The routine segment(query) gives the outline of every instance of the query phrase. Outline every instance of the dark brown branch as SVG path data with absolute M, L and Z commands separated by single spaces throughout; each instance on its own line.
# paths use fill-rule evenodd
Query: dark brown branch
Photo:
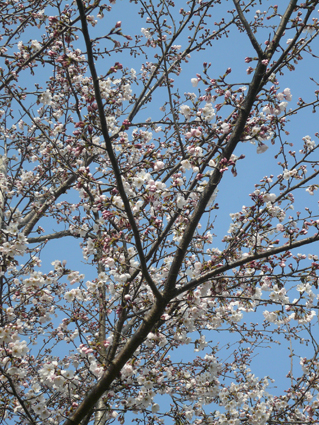
M 35 225 L 44 214 L 47 210 L 59 196 L 66 192 L 76 180 L 77 178 L 77 174 L 73 174 L 67 179 L 65 183 L 61 184 L 60 186 L 55 192 L 53 196 L 53 200 L 52 198 L 47 201 L 46 200 L 43 204 L 37 211 L 30 213 L 30 217 L 27 223 L 26 224 L 23 232 L 27 236 L 31 233 Z M 23 227 L 24 226 L 20 224 L 19 228 Z M 90 163 L 92 160 L 91 158 Z
M 266 51 L 266 54 L 269 60 L 272 57 L 277 48 L 285 30 L 289 20 L 297 4 L 297 0 L 291 0 L 285 12 L 280 21 L 280 23 L 273 39 Z
M 190 220 L 189 224 L 185 230 L 183 237 L 178 247 L 167 278 L 164 291 L 164 297 L 171 295 L 175 292 L 175 286 L 179 271 L 190 243 L 193 237 L 194 233 L 210 199 L 216 189 L 222 178 L 222 174 L 217 166 L 210 178 Z M 264 78 L 266 71 L 266 65 L 259 60 L 246 98 L 240 110 L 237 122 L 221 157 L 220 161 L 224 158 L 228 160 L 235 149 L 240 139 L 257 94 L 261 89 L 264 83 Z M 267 58 L 270 59 L 274 53 L 284 30 L 282 23 L 285 22 L 286 26 L 295 6 L 296 0 L 292 0 L 286 11 L 276 32 L 272 46 L 268 53 Z
M 202 196 L 199 201 L 190 220 L 190 222 L 185 231 L 182 239 L 177 249 L 177 253 L 175 254 L 165 286 L 165 295 L 171 292 L 173 293 L 177 277 L 188 247 L 193 237 L 194 233 L 211 197 L 216 189 L 221 180 L 223 175 L 220 171 L 218 165 L 217 165 L 206 186 Z M 257 66 L 255 73 L 246 98 L 241 108 L 237 122 L 228 142 L 220 159 L 220 162 L 224 157 L 228 160 L 234 151 L 240 139 L 248 117 L 256 96 L 259 90 L 259 87 L 267 67 L 260 61 Z
M 95 96 L 98 107 L 99 116 L 101 125 L 101 130 L 105 143 L 106 148 L 113 170 L 118 190 L 123 202 L 126 213 L 134 235 L 136 247 L 139 257 L 141 265 L 141 269 L 146 281 L 150 287 L 155 297 L 160 299 L 161 295 L 156 286 L 148 271 L 138 230 L 130 205 L 128 198 L 125 191 L 118 163 L 114 153 L 110 137 L 109 137 L 105 114 L 99 87 L 99 79 L 97 75 L 94 63 L 94 58 L 92 48 L 92 44 L 89 35 L 84 6 L 81 0 L 77 0 L 77 4 L 81 19 L 82 29 L 87 49 L 88 62 L 93 82 Z
M 290 50 L 295 46 L 296 42 L 298 39 L 304 28 L 302 24 L 299 29 L 288 46 L 282 53 L 278 59 L 269 70 L 267 73 L 267 76 L 272 74 L 273 73 L 278 71 L 284 65 L 284 61 L 286 58 Z M 307 45 L 318 35 L 318 30 L 307 42 L 303 43 L 301 48 L 297 49 L 294 53 L 294 57 L 298 56 L 302 50 L 304 50 Z M 311 8 L 307 12 L 303 22 L 304 26 L 306 24 L 312 12 Z
M 233 0 L 234 3 L 238 13 L 240 19 L 246 31 L 251 43 L 257 54 L 259 59 L 260 59 L 264 57 L 264 53 L 253 33 L 250 26 L 247 21 L 241 8 L 239 4 L 239 0 Z
M 195 288 L 202 283 L 203 283 L 217 275 L 224 273 L 233 268 L 239 267 L 247 264 L 253 261 L 260 259 L 269 257 L 295 248 L 313 243 L 319 241 L 319 232 L 313 236 L 297 241 L 290 243 L 258 253 L 249 256 L 242 259 L 219 267 L 203 275 L 199 278 L 191 281 L 175 292 L 176 296 L 187 291 Z
M 80 423 L 83 418 L 87 415 L 91 408 L 103 394 L 107 391 L 114 380 L 118 377 L 121 370 L 125 364 L 132 356 L 136 349 L 141 345 L 148 334 L 152 329 L 154 324 L 159 320 L 166 306 L 166 302 L 157 300 L 157 301 L 136 332 L 127 342 L 125 346 L 114 360 L 110 362 L 108 369 L 100 380 L 87 395 L 75 412 L 71 417 L 64 422 L 64 425 L 75 425 Z
M 0 230 L 2 229 L 3 225 L 3 220 L 5 201 L 5 196 L 2 190 L 0 188 Z M 2 174 L 6 179 L 7 173 L 7 160 L 6 155 L 0 155 L 0 174 Z
M 59 231 L 51 234 L 43 235 L 42 235 L 38 237 L 31 237 L 27 239 L 28 243 L 39 243 L 44 242 L 48 240 L 57 239 L 68 236 L 72 236 L 77 238 L 80 237 L 70 232 L 72 231 L 69 230 L 62 230 L 64 231 Z
M 21 65 L 14 70 L 14 73 L 11 73 L 9 77 L 0 85 L 0 91 L 8 87 L 10 82 L 14 80 L 19 73 L 27 67 L 31 63 L 41 55 L 51 44 L 55 42 L 57 37 L 60 35 L 64 34 L 69 28 L 69 27 L 74 26 L 75 23 L 79 21 L 79 17 L 78 17 L 66 26 L 52 37 L 37 51 L 32 55 Z M 92 7 L 89 9 L 91 10 L 94 8 Z
M 0 365 L 0 369 L 2 376 L 3 376 L 7 379 L 9 383 L 13 393 L 16 398 L 20 404 L 26 415 L 30 424 L 35 425 L 37 421 L 35 420 L 34 420 L 25 404 L 25 403 L 18 393 L 16 389 L 13 381 L 7 373 L 5 373 L 5 372 L 1 366 Z
M 277 202 L 281 199 L 283 198 L 289 193 L 302 186 L 306 183 L 311 180 L 319 174 L 319 170 L 315 172 L 308 177 L 304 179 L 297 184 L 291 187 L 290 187 L 279 195 L 276 199 L 275 202 Z

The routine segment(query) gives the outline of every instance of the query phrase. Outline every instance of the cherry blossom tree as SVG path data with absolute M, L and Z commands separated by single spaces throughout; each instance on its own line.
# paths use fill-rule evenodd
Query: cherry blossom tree
M 319 220 L 314 199 L 319 185 L 318 136 L 311 123 L 319 104 L 317 75 L 318 0 L 277 2 L 262 0 L 177 0 L 84 1 L 32 0 L 28 2 L 9 0 L 1 3 L 1 98 L 0 221 L 1 225 L 0 326 L 0 424 L 100 424 L 136 422 L 142 424 L 319 424 L 318 260 Z M 287 377 L 276 391 L 272 376 L 256 377 L 254 358 L 266 348 L 282 342 L 289 348 L 280 362 Z M 232 190 L 249 195 L 241 209 L 228 211 L 223 202 Z M 223 60 L 228 63 L 222 73 L 218 72 L 217 48 L 229 39 L 233 48 Z M 77 267 L 70 270 L 64 246 L 74 246 Z M 129 29 L 122 25 L 126 9 L 134 14 Z M 222 234 L 217 224 L 227 221 L 230 213 L 229 230 Z M 254 171 L 250 185 L 242 186 L 249 169 Z M 304 132 L 300 138 L 290 132 L 297 127 Z M 268 176 L 258 173 L 266 160 Z M 307 83 L 307 94 L 299 97 Z

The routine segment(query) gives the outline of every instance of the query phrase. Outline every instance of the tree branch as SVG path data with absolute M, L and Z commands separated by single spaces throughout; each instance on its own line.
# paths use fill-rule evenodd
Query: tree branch
M 1 188 L 0 191 L 0 230 L 2 229 L 3 225 L 3 220 L 5 201 L 5 196 Z M 6 179 L 7 173 L 7 160 L 6 155 L 0 155 L 0 174 L 2 174 L 4 179 Z
M 180 268 L 188 247 L 193 237 L 194 233 L 210 199 L 224 175 L 219 170 L 220 161 L 225 158 L 228 160 L 234 151 L 240 140 L 241 135 L 243 131 L 248 117 L 256 96 L 259 91 L 259 87 L 266 69 L 266 66 L 259 61 L 251 84 L 246 98 L 240 110 L 236 125 L 225 148 L 218 164 L 210 178 L 190 220 L 189 224 L 185 230 L 183 237 L 178 247 L 167 278 L 164 291 L 165 295 L 172 291 L 174 292 L 174 288 Z
M 72 236 L 76 238 L 80 237 L 70 232 L 72 231 L 69 230 L 62 230 L 64 231 L 60 231 L 50 234 L 46 235 L 42 235 L 38 237 L 31 237 L 27 239 L 28 243 L 39 243 L 44 242 L 48 240 L 57 239 L 67 236 Z
M 273 55 L 278 46 L 283 34 L 286 30 L 286 27 L 289 20 L 294 9 L 295 9 L 298 0 L 291 0 L 285 12 L 280 21 L 280 23 L 273 39 L 266 50 L 266 54 L 268 59 L 270 59 Z
M 239 0 L 233 0 L 234 4 L 236 8 L 240 19 L 246 31 L 251 43 L 257 54 L 259 59 L 261 59 L 264 57 L 264 53 L 253 33 L 250 26 L 247 21 L 239 4 Z
M 97 102 L 102 134 L 104 139 L 106 148 L 113 170 L 118 190 L 123 202 L 126 213 L 134 235 L 136 247 L 139 257 L 141 265 L 141 269 L 146 281 L 150 287 L 154 295 L 158 300 L 162 297 L 148 271 L 138 230 L 124 187 L 118 163 L 114 153 L 110 137 L 109 136 L 104 109 L 99 86 L 99 79 L 97 75 L 95 67 L 91 41 L 89 35 L 84 6 L 81 0 L 76 0 L 81 19 L 82 29 L 87 49 L 87 53 L 89 66 L 92 77 L 96 101 Z
M 291 243 L 288 243 L 279 247 L 273 248 L 263 252 L 251 255 L 242 259 L 219 267 L 203 275 L 199 278 L 191 281 L 175 292 L 176 296 L 187 291 L 195 288 L 202 283 L 203 283 L 217 275 L 224 273 L 229 270 L 249 263 L 256 260 L 269 257 L 301 246 L 306 245 L 319 241 L 319 232 L 313 236 Z
M 70 28 L 68 27 L 74 26 L 75 23 L 79 21 L 79 18 L 76 18 L 76 19 L 71 22 L 70 22 L 69 26 L 65 26 L 63 29 L 58 32 L 55 32 L 54 36 L 49 39 L 43 46 L 32 55 L 21 65 L 17 67 L 14 71 L 0 86 L 0 91 L 8 87 L 9 83 L 15 79 L 16 77 L 20 72 L 21 71 L 25 69 L 47 49 L 51 44 L 55 42 L 58 36 L 63 34 Z M 93 9 L 93 5 L 90 9 L 91 10 Z
M 250 112 L 257 95 L 265 82 L 264 77 L 267 65 L 263 64 L 261 58 L 258 62 L 248 93 L 240 109 L 239 115 L 234 129 L 231 135 L 218 164 L 210 178 L 190 220 L 189 224 L 185 230 L 183 237 L 178 247 L 165 284 L 164 293 L 164 298 L 175 292 L 175 285 L 179 271 L 189 245 L 193 237 L 194 233 L 210 199 L 224 175 L 219 170 L 220 161 L 224 158 L 228 160 L 235 149 L 240 139 Z M 272 57 L 280 40 L 279 35 L 282 35 L 284 28 L 282 24 L 283 22 L 287 23 L 292 13 L 295 6 L 296 0 L 292 0 L 283 17 L 276 33 L 272 47 L 268 52 L 268 60 Z
M 13 393 L 16 398 L 24 411 L 27 417 L 30 424 L 35 425 L 36 425 L 36 422 L 32 417 L 28 409 L 25 404 L 24 400 L 21 398 L 16 389 L 13 381 L 8 374 L 7 375 L 1 366 L 0 365 L 0 369 L 2 376 L 3 376 L 7 379 L 9 383 Z
M 57 189 L 53 195 L 53 199 L 49 199 L 48 201 L 45 201 L 43 205 L 37 211 L 30 213 L 30 218 L 23 231 L 26 237 L 27 236 L 32 232 L 32 231 L 35 225 L 44 214 L 46 211 L 60 195 L 66 192 L 76 180 L 78 176 L 75 172 L 74 174 L 69 177 L 65 183 L 61 184 L 59 188 Z M 19 228 L 23 227 L 24 226 L 21 222 Z M 93 160 L 91 157 L 90 162 Z
M 64 425 L 75 425 L 80 423 L 85 417 L 93 405 L 97 402 L 104 392 L 108 390 L 113 381 L 117 378 L 121 370 L 125 364 L 132 356 L 135 351 L 142 343 L 148 334 L 152 329 L 154 324 L 159 320 L 164 311 L 166 306 L 166 302 L 157 300 L 153 307 L 136 332 L 127 342 L 121 351 L 114 360 L 110 362 L 108 369 L 100 380 L 87 395 L 79 406 L 74 414 L 64 422 Z

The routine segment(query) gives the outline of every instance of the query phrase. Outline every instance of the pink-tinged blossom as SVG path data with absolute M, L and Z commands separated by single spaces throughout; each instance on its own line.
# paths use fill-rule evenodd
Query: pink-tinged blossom
M 292 96 L 291 93 L 290 88 L 285 88 L 283 92 L 285 97 L 285 98 L 288 102 L 292 100 Z
M 114 196 L 112 200 L 112 204 L 117 208 L 122 209 L 124 208 L 124 204 L 122 198 L 119 196 Z
M 203 109 L 202 107 L 201 114 L 201 118 L 206 121 L 209 122 L 213 119 L 216 114 L 215 115 L 215 111 L 211 103 L 206 103 L 206 104 Z
M 210 160 L 208 165 L 213 168 L 216 168 L 217 164 L 216 166 L 216 161 L 213 159 Z
M 279 108 L 281 112 L 285 110 L 287 108 L 288 102 L 283 101 L 283 103 L 282 101 L 279 105 Z
M 68 302 L 73 302 L 76 298 L 76 294 L 74 290 L 72 288 L 72 290 L 65 293 L 64 296 L 65 300 Z
M 263 196 L 264 201 L 269 202 L 275 202 L 276 198 L 276 194 L 274 193 L 265 193 Z
M 10 348 L 13 356 L 18 358 L 22 358 L 24 356 L 28 353 L 29 349 L 27 346 L 27 342 L 25 341 L 18 341 L 20 342 L 10 343 L 9 346 Z
M 191 81 L 193 87 L 197 87 L 198 83 L 198 79 L 196 78 L 192 78 Z
M 94 27 L 97 23 L 99 21 L 95 20 L 94 16 L 90 15 L 87 15 L 86 18 L 87 22 L 88 22 Z
M 146 28 L 141 28 L 141 31 L 146 38 L 149 39 L 151 38 L 151 34 L 150 34 L 149 30 L 145 29 Z
M 296 169 L 290 170 L 285 169 L 283 173 L 283 177 L 285 180 L 289 180 L 291 177 L 295 177 L 298 173 L 298 171 Z
M 191 162 L 190 164 L 189 160 L 183 160 L 182 159 L 181 164 L 186 170 L 190 170 L 191 168 Z
M 266 150 L 267 152 L 268 146 L 263 143 L 259 143 L 257 149 L 257 154 L 261 154 L 265 152 Z
M 61 374 L 65 379 L 69 380 L 73 379 L 75 374 L 73 370 L 61 370 Z
M 276 312 L 270 312 L 267 310 L 266 309 L 263 313 L 265 320 L 269 321 L 270 322 L 275 323 L 277 319 L 277 315 Z
M 224 134 L 225 134 L 229 133 L 230 129 L 230 125 L 227 123 L 223 122 L 221 125 L 221 129 Z
M 32 49 L 36 51 L 40 50 L 41 48 L 41 44 L 36 40 L 32 40 L 31 45 Z
M 306 193 L 307 192 L 311 195 L 313 196 L 314 195 L 314 191 L 317 190 L 319 185 L 312 185 L 310 186 L 306 189 Z
M 316 145 L 315 141 L 311 140 L 311 138 L 308 134 L 307 136 L 305 136 L 301 139 L 304 141 L 304 145 L 306 149 L 310 151 L 314 149 L 316 146 Z
M 151 175 L 149 173 L 145 173 L 145 171 L 144 170 L 137 174 L 137 175 L 133 180 L 133 184 L 135 188 L 139 189 L 146 183 L 151 179 Z
M 302 32 L 307 34 L 311 35 L 316 31 L 316 27 L 315 26 L 307 25 L 306 25 Z
M 58 366 L 58 365 L 57 361 L 53 361 L 49 363 L 45 363 L 42 368 L 41 368 L 39 372 L 40 376 L 44 377 L 44 378 L 48 377 L 52 374 L 53 374 L 56 369 Z
M 180 108 L 180 112 L 186 119 L 187 120 L 191 117 L 192 113 L 191 108 L 187 105 L 181 105 Z
M 152 408 L 152 413 L 157 413 L 160 409 L 160 407 L 157 403 L 153 403 Z
M 154 171 L 158 171 L 162 169 L 165 165 L 163 161 L 157 161 L 154 166 Z
M 42 93 L 39 99 L 39 101 L 45 105 L 49 105 L 51 104 L 51 100 L 52 98 L 51 94 L 49 90 L 46 90 L 46 92 Z
M 181 209 L 185 206 L 187 202 L 184 198 L 183 196 L 178 196 L 176 202 L 177 207 L 180 209 Z
M 269 105 L 266 105 L 263 109 L 263 113 L 266 115 L 270 115 L 271 113 L 271 109 Z

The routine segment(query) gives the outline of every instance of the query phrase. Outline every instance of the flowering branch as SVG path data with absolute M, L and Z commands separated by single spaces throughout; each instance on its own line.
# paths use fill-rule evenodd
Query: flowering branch
M 99 85 L 99 81 L 94 64 L 91 42 L 89 36 L 85 13 L 82 1 L 81 0 L 77 0 L 77 3 L 81 19 L 83 35 L 87 49 L 88 61 L 93 81 L 95 96 L 98 107 L 101 126 L 101 131 L 103 135 L 107 151 L 114 171 L 114 175 L 117 183 L 117 187 L 123 201 L 125 210 L 134 234 L 136 246 L 141 264 L 141 268 L 144 275 L 156 298 L 160 299 L 161 296 L 157 288 L 148 271 L 141 243 L 139 234 L 129 202 L 125 192 L 118 163 L 114 154 L 110 137 L 109 136 L 104 111 Z
M 239 0 L 233 0 L 235 6 L 239 17 L 243 25 L 252 45 L 254 48 L 260 60 L 264 58 L 264 53 L 253 33 L 250 26 L 247 21 L 240 6 L 240 4 Z
M 130 412 L 137 413 L 137 421 L 159 425 L 166 422 L 223 425 L 230 423 L 318 423 L 317 315 L 319 307 L 318 216 L 315 193 L 318 189 L 318 133 L 312 134 L 314 121 L 301 115 L 318 108 L 318 83 L 304 74 L 317 68 L 311 48 L 319 29 L 316 2 L 233 1 L 235 7 L 228 11 L 226 2 L 192 0 L 175 2 L 127 1 L 125 5 L 132 29 L 141 19 L 141 25 L 130 36 L 125 33 L 122 2 L 51 2 L 8 2 L 1 8 L 1 66 L 0 127 L 3 143 L 0 159 L 0 374 L 3 420 L 14 423 L 103 424 L 130 422 Z M 290 357 L 277 355 L 288 376 L 280 376 L 275 395 L 269 386 L 274 371 L 266 361 L 261 379 L 254 372 L 257 354 L 287 340 Z M 209 63 L 207 59 L 219 57 L 220 47 L 230 54 Z M 287 71 L 296 75 L 286 88 Z M 250 188 L 248 202 L 243 183 Z M 27 38 L 41 33 L 40 41 Z M 189 68 L 194 74 L 182 78 Z M 253 50 L 258 58 L 246 56 Z
M 222 266 L 218 266 L 213 270 L 204 274 L 199 278 L 189 282 L 181 287 L 181 288 L 175 291 L 175 296 L 195 288 L 199 285 L 214 277 L 226 272 L 231 269 L 245 265 L 262 258 L 269 258 L 274 255 L 306 245 L 319 241 L 319 233 L 317 233 L 310 237 L 300 240 L 293 242 L 288 242 L 281 246 L 274 248 L 267 249 L 266 251 L 260 252 L 250 255 L 248 255 L 241 259 Z

